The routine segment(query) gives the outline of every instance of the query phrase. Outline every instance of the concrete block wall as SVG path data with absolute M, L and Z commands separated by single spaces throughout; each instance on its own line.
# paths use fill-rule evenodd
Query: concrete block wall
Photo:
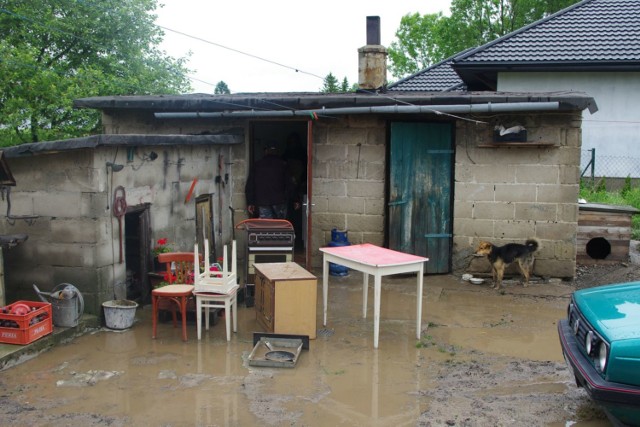
M 579 188 L 581 117 L 579 113 L 556 112 L 524 115 L 474 117 L 485 124 L 466 121 L 457 121 L 454 202 L 454 272 L 489 272 L 490 265 L 485 259 L 473 257 L 473 252 L 479 240 L 488 240 L 499 245 L 511 242 L 523 242 L 528 237 L 537 237 L 543 245 L 536 258 L 534 270 L 536 275 L 555 277 L 573 277 L 575 273 L 576 240 L 578 213 L 577 201 Z M 516 123 L 526 126 L 531 146 L 511 146 L 487 147 L 493 140 L 493 127 L 499 123 L 505 123 L 505 128 Z M 551 146 L 536 146 L 536 142 L 554 144 Z
M 230 146 L 139 146 L 130 160 L 125 147 L 99 147 L 93 150 L 75 150 L 62 153 L 49 153 L 26 158 L 10 158 L 9 164 L 17 184 L 11 191 L 11 215 L 33 215 L 33 220 L 0 221 L 0 233 L 7 234 L 25 233 L 29 236 L 26 242 L 4 252 L 7 267 L 5 284 L 8 300 L 37 298 L 31 286 L 35 283 L 44 292 L 61 283 L 71 283 L 83 293 L 86 312 L 100 315 L 102 302 L 114 298 L 114 283 L 126 281 L 126 264 L 118 262 L 120 241 L 118 220 L 113 215 L 114 188 L 124 187 L 128 207 L 149 204 L 150 208 L 152 242 L 164 237 L 168 238 L 174 250 L 192 251 L 195 240 L 195 197 L 201 194 L 214 194 L 215 232 L 220 246 L 230 238 L 231 232 L 230 212 L 227 206 L 231 203 L 231 181 L 223 186 L 214 181 L 218 173 L 218 155 L 222 153 L 225 159 L 230 160 Z M 122 170 L 115 173 L 107 172 L 106 161 L 125 165 Z M 197 179 L 191 198 L 186 202 L 186 197 L 195 179 Z M 147 155 L 154 150 L 159 157 L 152 162 Z M 223 225 L 221 232 L 217 218 L 222 211 Z M 223 209 L 218 207 L 220 190 L 222 193 Z M 123 218 L 123 236 L 126 231 Z
M 330 122 L 319 122 L 314 124 L 313 145 L 313 233 L 312 266 L 321 268 L 322 260 L 321 255 L 317 248 L 325 246 L 330 242 L 332 229 L 347 230 L 350 243 L 357 244 L 366 242 L 380 245 L 384 243 L 385 157 L 386 122 L 380 118 L 361 116 L 346 116 Z

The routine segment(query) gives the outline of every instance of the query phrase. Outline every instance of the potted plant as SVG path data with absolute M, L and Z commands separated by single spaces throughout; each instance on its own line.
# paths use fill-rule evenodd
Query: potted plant
M 161 253 L 167 253 L 172 251 L 171 246 L 167 238 L 161 238 L 156 241 L 156 244 L 152 250 L 153 256 L 154 267 L 154 271 L 159 272 L 164 269 L 163 268 L 158 261 L 158 255 Z

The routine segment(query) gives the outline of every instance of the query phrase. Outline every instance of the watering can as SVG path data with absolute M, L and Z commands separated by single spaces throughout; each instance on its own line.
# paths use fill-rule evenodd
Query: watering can
M 51 303 L 52 307 L 52 321 L 55 326 L 64 327 L 76 327 L 84 311 L 84 303 L 81 292 L 73 285 L 66 283 L 62 283 L 54 288 L 52 292 L 48 293 L 39 290 L 34 283 L 33 287 L 40 299 L 44 302 Z

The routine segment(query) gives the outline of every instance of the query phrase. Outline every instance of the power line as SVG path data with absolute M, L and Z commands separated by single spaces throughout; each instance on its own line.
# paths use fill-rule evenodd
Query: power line
M 195 36 L 176 30 L 155 24 L 160 28 L 183 36 L 225 49 L 250 57 L 256 59 L 294 71 L 300 73 L 305 74 L 324 80 L 324 77 L 319 76 L 313 73 L 305 71 L 295 67 L 290 66 L 271 60 L 249 53 L 233 48 L 214 42 Z

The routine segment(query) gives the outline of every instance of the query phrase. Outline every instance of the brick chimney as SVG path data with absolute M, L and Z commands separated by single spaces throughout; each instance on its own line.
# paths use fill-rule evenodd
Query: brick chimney
M 381 45 L 380 26 L 380 17 L 376 16 L 367 16 L 367 45 L 358 49 L 358 80 L 359 88 L 365 90 L 374 90 L 379 89 L 387 84 L 387 68 L 386 63 L 387 53 L 387 49 Z

